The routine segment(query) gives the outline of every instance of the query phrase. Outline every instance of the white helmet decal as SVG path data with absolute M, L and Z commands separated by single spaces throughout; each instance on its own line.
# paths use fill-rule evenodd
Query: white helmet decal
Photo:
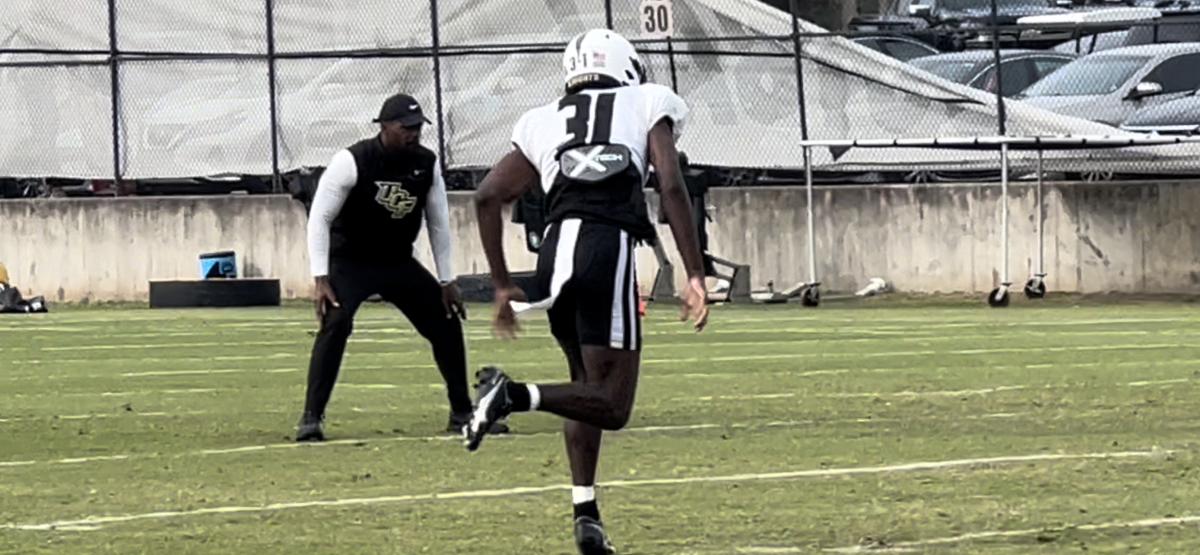
M 568 89 L 587 83 L 602 80 L 622 85 L 635 85 L 645 81 L 645 73 L 639 57 L 632 44 L 618 33 L 605 29 L 595 29 L 577 35 L 568 44 L 563 57 L 563 66 L 566 73 L 565 80 Z

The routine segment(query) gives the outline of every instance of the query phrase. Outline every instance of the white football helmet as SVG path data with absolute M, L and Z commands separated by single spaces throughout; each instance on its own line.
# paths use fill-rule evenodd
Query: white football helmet
M 575 36 L 568 44 L 563 56 L 563 66 L 566 73 L 565 80 L 567 89 L 572 90 L 589 83 L 602 81 L 618 85 L 635 85 L 645 82 L 645 71 L 637 52 L 631 43 L 618 33 L 607 29 L 593 29 Z

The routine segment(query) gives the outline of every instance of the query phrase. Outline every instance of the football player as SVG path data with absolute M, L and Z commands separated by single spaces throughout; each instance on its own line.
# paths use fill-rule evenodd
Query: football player
M 479 371 L 475 409 L 464 433 L 468 450 L 476 451 L 492 423 L 514 412 L 541 410 L 563 417 L 566 447 L 572 473 L 576 544 L 584 555 L 615 553 L 602 525 L 594 489 L 602 431 L 622 429 L 629 420 L 634 401 L 642 346 L 634 252 L 637 245 L 654 239 L 643 193 L 649 164 L 654 166 L 661 181 L 661 201 L 688 275 L 681 320 L 691 319 L 697 332 L 705 327 L 708 315 L 700 251 L 675 144 L 688 113 L 686 103 L 667 87 L 646 83 L 645 70 L 631 42 L 611 30 L 590 30 L 571 39 L 564 53 L 565 96 L 527 112 L 518 121 L 511 137 L 514 148 L 495 165 L 478 188 L 476 202 L 481 236 L 495 289 L 494 330 L 499 337 L 513 338 L 518 330 L 517 315 L 532 309 L 548 309 L 551 331 L 566 356 L 571 382 L 555 384 L 529 384 L 514 381 L 498 368 L 488 367 Z M 540 186 L 546 194 L 547 229 L 539 250 L 533 303 L 511 281 L 502 246 L 502 206 L 518 199 L 530 186 Z

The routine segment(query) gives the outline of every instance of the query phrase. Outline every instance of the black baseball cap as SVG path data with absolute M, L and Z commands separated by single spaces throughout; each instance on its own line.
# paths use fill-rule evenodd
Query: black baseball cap
M 413 127 L 425 123 L 433 123 L 425 117 L 419 104 L 416 99 L 407 94 L 400 93 L 389 97 L 384 103 L 377 118 L 373 120 L 374 123 L 391 122 L 397 122 L 404 127 Z

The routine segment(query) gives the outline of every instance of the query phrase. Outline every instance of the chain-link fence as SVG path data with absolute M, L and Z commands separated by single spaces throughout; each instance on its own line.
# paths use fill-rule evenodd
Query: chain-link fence
M 653 81 L 675 88 L 693 108 L 681 145 L 695 165 L 772 170 L 779 180 L 804 167 L 801 141 L 992 136 L 1097 136 L 1127 133 L 1191 134 L 1200 122 L 1200 15 L 1138 8 L 1099 17 L 1104 10 L 1033 10 L 1031 19 L 1011 16 L 1009 4 L 1034 0 L 953 0 L 900 2 L 879 17 L 854 21 L 849 32 L 830 33 L 792 15 L 754 0 L 678 0 L 663 14 L 664 0 L 568 0 L 554 3 L 511 0 L 368 0 L 353 3 L 288 0 L 103 0 L 47 9 L 34 0 L 15 0 L 6 22 L 0 22 L 0 177 L 45 176 L 107 179 L 150 187 L 160 179 L 254 175 L 280 189 L 282 177 L 325 164 L 335 151 L 375 132 L 370 121 L 384 98 L 400 90 L 417 96 L 435 121 L 422 139 L 450 169 L 486 168 L 509 149 L 509 131 L 520 114 L 561 94 L 561 49 L 581 29 L 609 27 L 635 40 Z M 812 163 L 820 180 L 915 180 L 998 177 L 997 152 L 813 147 Z M 1188 146 L 1166 149 L 1066 150 L 1045 154 L 1046 172 L 1101 179 L 1123 175 L 1200 174 L 1200 157 Z M 967 5 L 991 8 L 951 22 L 950 9 Z M 668 23 L 671 38 L 648 38 L 647 32 Z M 1020 151 L 1012 156 L 1015 168 L 1033 163 Z

